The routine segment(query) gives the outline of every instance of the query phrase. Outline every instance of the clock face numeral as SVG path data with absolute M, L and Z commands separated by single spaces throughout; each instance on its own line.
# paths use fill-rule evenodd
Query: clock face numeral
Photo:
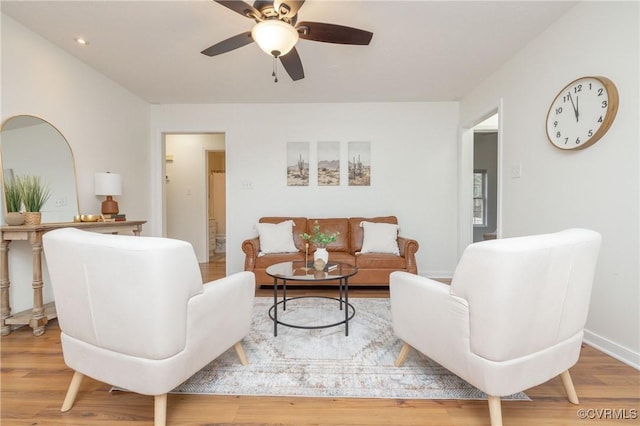
M 547 118 L 547 135 L 552 144 L 561 149 L 578 149 L 591 144 L 601 137 L 610 125 L 617 110 L 611 111 L 611 97 L 613 91 L 613 100 L 617 107 L 617 92 L 614 85 L 607 78 L 583 77 L 569 84 L 558 94 L 551 105 Z M 602 131 L 598 132 L 602 126 Z

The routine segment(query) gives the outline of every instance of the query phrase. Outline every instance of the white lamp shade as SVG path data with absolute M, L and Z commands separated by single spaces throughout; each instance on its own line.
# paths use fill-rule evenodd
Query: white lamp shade
M 95 173 L 94 182 L 94 189 L 95 195 L 109 196 L 122 195 L 122 179 L 120 174 L 105 172 Z
M 298 33 L 294 27 L 282 21 L 273 19 L 260 22 L 255 25 L 251 32 L 252 38 L 264 52 L 275 57 L 286 55 L 295 45 L 299 38 Z

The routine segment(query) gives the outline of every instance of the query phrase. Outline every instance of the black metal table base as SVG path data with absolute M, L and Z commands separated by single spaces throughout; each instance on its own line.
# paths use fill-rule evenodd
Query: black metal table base
M 269 312 L 269 316 L 274 322 L 274 336 L 277 336 L 277 324 L 283 325 L 288 327 L 302 329 L 321 329 L 333 327 L 345 324 L 345 335 L 348 336 L 348 322 L 355 316 L 355 309 L 353 305 L 337 298 L 322 296 L 299 296 L 280 301 L 270 307 Z M 285 305 L 285 302 L 290 302 L 297 299 L 307 299 L 309 298 L 317 298 L 333 300 L 337 301 L 340 305 L 340 310 L 343 310 L 343 305 L 347 307 L 345 310 L 345 319 L 331 324 L 310 326 L 298 325 L 285 322 L 277 319 L 277 305 Z
M 345 325 L 345 335 L 349 336 L 349 322 L 355 315 L 355 309 L 353 305 L 348 302 L 348 282 L 347 278 L 340 279 L 339 290 L 339 298 L 323 296 L 302 296 L 287 298 L 286 293 L 286 289 L 287 279 L 282 279 L 283 283 L 282 285 L 283 295 L 282 300 L 278 301 L 278 279 L 274 277 L 274 303 L 270 308 L 268 314 L 274 324 L 274 336 L 277 336 L 277 328 L 278 324 L 292 328 L 305 329 L 318 329 L 334 327 L 343 324 Z M 339 309 L 344 311 L 344 320 L 339 321 L 331 324 L 311 326 L 307 326 L 287 323 L 278 319 L 278 306 L 281 305 L 283 311 L 286 311 L 287 302 L 299 299 L 304 299 L 306 298 L 318 298 L 334 300 L 339 303 Z

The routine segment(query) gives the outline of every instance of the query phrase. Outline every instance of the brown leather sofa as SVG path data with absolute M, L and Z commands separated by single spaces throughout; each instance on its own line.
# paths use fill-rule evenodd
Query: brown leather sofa
M 399 255 L 387 253 L 359 253 L 362 248 L 364 235 L 363 228 L 359 225 L 363 221 L 397 224 L 397 218 L 393 216 L 369 218 L 360 217 L 350 218 L 321 218 L 317 219 L 300 217 L 266 217 L 260 218 L 259 222 L 276 224 L 289 220 L 294 221 L 293 232 L 293 239 L 298 252 L 290 253 L 277 253 L 260 255 L 260 241 L 259 236 L 242 242 L 242 249 L 245 254 L 245 270 L 255 272 L 256 282 L 262 285 L 272 285 L 274 280 L 265 273 L 267 267 L 276 263 L 290 261 L 305 261 L 305 242 L 300 235 L 306 232 L 311 234 L 315 221 L 317 220 L 321 230 L 327 233 L 339 232 L 337 240 L 327 245 L 327 250 L 329 254 L 329 262 L 338 262 L 358 266 L 358 273 L 349 279 L 349 285 L 372 286 L 389 286 L 389 274 L 394 271 L 406 271 L 412 273 L 417 273 L 415 254 L 420 246 L 416 240 L 398 236 Z M 315 248 L 312 243 L 309 248 L 309 261 Z

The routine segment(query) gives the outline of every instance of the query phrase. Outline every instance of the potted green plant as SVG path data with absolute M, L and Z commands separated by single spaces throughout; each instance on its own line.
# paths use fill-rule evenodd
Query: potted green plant
M 314 260 L 317 260 L 319 258 L 323 260 L 325 264 L 328 262 L 328 253 L 326 249 L 327 244 L 331 243 L 336 241 L 339 234 L 339 232 L 329 233 L 321 232 L 319 222 L 316 220 L 312 229 L 312 234 L 306 233 L 306 232 L 300 235 L 302 239 L 309 242 L 314 244 L 317 248 L 314 254 Z
M 18 225 L 22 225 L 24 222 L 24 217 L 20 212 L 22 205 L 22 197 L 18 183 L 13 177 L 12 177 L 4 182 L 4 191 L 7 210 L 7 214 L 5 218 L 6 223 L 13 226 Z
M 51 192 L 47 184 L 43 182 L 39 176 L 26 175 L 21 177 L 16 177 L 17 182 L 22 199 L 22 203 L 25 208 L 25 224 L 30 225 L 41 224 L 41 209 L 51 195 Z

